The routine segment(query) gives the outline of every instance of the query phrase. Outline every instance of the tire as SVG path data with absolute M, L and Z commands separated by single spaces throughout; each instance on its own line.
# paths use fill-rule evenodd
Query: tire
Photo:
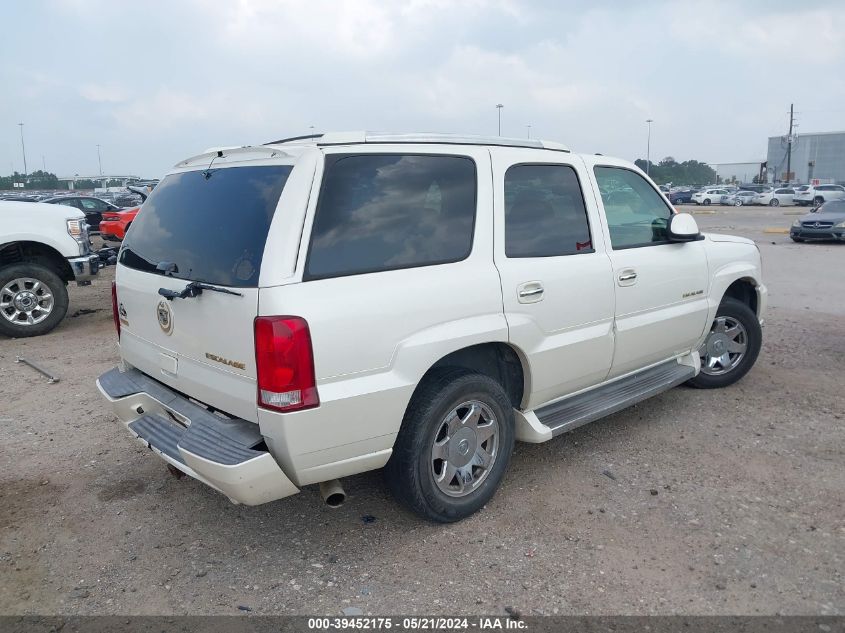
M 820 197 L 815 197 L 813 201 L 813 207 L 817 207 L 821 206 L 824 202 L 824 198 L 819 196 Z
M 53 330 L 64 317 L 68 308 L 68 295 L 64 281 L 51 269 L 39 264 L 31 263 L 21 263 L 0 268 L 0 334 L 16 338 L 21 338 L 41 335 Z M 47 300 L 43 298 L 47 293 L 52 301 L 48 314 L 44 315 Z M 35 307 L 26 312 L 21 309 L 32 305 L 35 301 Z M 29 315 L 34 323 L 28 323 L 22 318 Z M 33 292 L 35 286 L 33 282 L 37 282 L 40 286 Z
M 401 503 L 421 516 L 434 522 L 445 523 L 458 521 L 478 511 L 492 498 L 507 468 L 514 445 L 514 418 L 512 404 L 500 384 L 487 376 L 458 368 L 439 371 L 427 378 L 417 389 L 407 409 L 389 461 L 384 470 L 387 487 Z M 455 433 L 447 420 L 469 416 L 469 409 L 461 405 L 478 402 L 474 406 L 487 407 L 481 419 L 485 420 L 492 414 L 494 422 L 473 428 L 489 428 L 491 424 L 497 424 L 497 432 L 479 444 L 471 434 L 472 424 L 455 423 Z M 487 469 L 469 464 L 459 467 L 470 471 L 459 471 L 448 481 L 444 481 L 455 465 L 451 458 L 476 460 L 477 452 L 466 453 L 473 446 L 483 447 L 486 441 L 486 448 L 493 453 L 492 461 Z M 477 477 L 470 490 L 456 489 L 448 494 L 443 490 L 452 482 L 457 482 L 461 472 L 470 472 L 472 477 Z M 434 455 L 438 445 L 448 458 L 438 460 Z M 443 474 L 439 484 L 435 478 L 438 468 Z M 460 454 L 468 437 L 468 448 Z
M 776 198 L 774 198 L 770 201 L 769 206 L 774 207 L 778 207 L 780 204 L 778 199 Z
M 727 387 L 737 382 L 752 368 L 759 354 L 762 342 L 762 331 L 759 321 L 753 311 L 745 304 L 733 298 L 724 298 L 717 311 L 716 319 L 711 327 L 711 332 L 699 351 L 702 356 L 702 371 L 686 383 L 693 387 L 706 389 Z M 707 360 L 714 349 L 710 346 L 716 343 L 720 319 L 728 328 L 724 335 L 730 338 L 734 323 L 742 327 L 738 330 L 743 337 L 739 336 L 732 343 L 744 342 L 744 349 L 742 355 L 735 358 L 731 357 L 727 364 L 728 368 L 722 366 L 706 369 Z M 726 353 L 723 358 L 731 355 Z M 716 353 L 722 349 L 716 348 Z
M 706 206 L 707 206 L 711 204 L 711 200 L 708 198 L 706 198 L 703 200 L 703 204 Z
M 735 207 L 739 207 L 743 206 L 743 203 L 741 199 L 737 199 L 734 204 Z
M 791 236 L 792 241 L 793 241 L 797 243 L 801 243 L 805 241 L 804 239 L 797 237 L 793 237 Z

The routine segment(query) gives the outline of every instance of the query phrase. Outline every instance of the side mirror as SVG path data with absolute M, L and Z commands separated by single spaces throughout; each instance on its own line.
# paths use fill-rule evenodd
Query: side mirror
M 697 223 L 692 215 L 687 213 L 678 213 L 672 215 L 669 219 L 667 230 L 667 234 L 669 242 L 686 242 L 697 241 L 703 238 L 697 225 Z

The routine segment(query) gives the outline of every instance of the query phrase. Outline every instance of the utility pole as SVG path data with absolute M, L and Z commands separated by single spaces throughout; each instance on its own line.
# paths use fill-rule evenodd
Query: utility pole
M 647 175 L 649 175 L 650 167 L 650 136 L 652 119 L 647 119 L 646 122 L 648 125 L 647 148 Z
M 100 144 L 96 144 L 98 156 L 99 174 L 101 178 L 103 174 L 102 169 L 101 159 L 100 150 Z
M 19 123 L 21 140 L 24 168 L 24 181 L 26 181 L 27 169 L 25 149 L 23 130 L 24 123 Z
M 786 184 L 789 185 L 791 178 L 791 152 L 793 140 L 793 132 L 794 104 L 790 104 L 789 130 L 787 138 L 787 165 Z
M 498 136 L 501 136 L 501 111 L 504 106 L 500 103 L 496 105 L 496 106 L 498 113 Z
M 529 124 L 526 125 L 527 131 L 527 138 L 530 139 L 531 137 L 531 125 Z
M 42 153 L 42 165 L 44 173 L 46 174 L 46 160 L 44 155 Z

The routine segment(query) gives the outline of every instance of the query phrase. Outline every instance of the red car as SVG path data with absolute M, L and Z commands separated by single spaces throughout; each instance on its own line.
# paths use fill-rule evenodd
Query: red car
M 140 206 L 121 211 L 109 212 L 103 212 L 99 227 L 100 233 L 103 240 L 121 242 L 125 236 L 127 230 L 140 210 Z
M 140 206 L 138 207 L 124 209 L 117 211 L 104 211 L 99 226 L 99 230 L 103 240 L 121 242 L 124 238 L 129 227 L 134 220 L 140 210 Z M 128 187 L 129 190 L 140 195 L 144 202 L 148 195 L 147 190 L 133 187 Z

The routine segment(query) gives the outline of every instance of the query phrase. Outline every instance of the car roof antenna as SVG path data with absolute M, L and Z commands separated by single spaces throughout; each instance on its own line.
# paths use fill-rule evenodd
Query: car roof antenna
M 218 150 L 215 155 L 212 159 L 207 168 L 203 173 L 203 175 L 206 180 L 210 179 L 212 174 L 211 169 L 214 161 L 218 158 L 223 158 L 223 150 Z

